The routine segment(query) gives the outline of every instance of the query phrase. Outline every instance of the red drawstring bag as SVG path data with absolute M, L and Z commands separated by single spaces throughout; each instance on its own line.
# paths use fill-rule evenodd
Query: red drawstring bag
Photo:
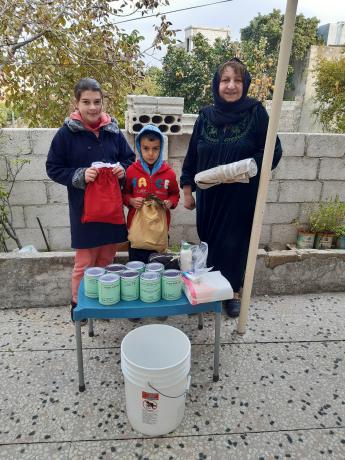
M 84 208 L 81 223 L 98 222 L 114 224 L 123 224 L 125 223 L 121 190 L 117 176 L 113 173 L 111 168 L 99 168 L 96 180 L 87 184 L 84 197 Z

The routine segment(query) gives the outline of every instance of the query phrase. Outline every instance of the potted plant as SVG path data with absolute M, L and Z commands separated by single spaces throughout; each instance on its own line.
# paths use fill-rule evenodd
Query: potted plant
M 337 197 L 326 202 L 320 202 L 317 207 L 311 210 L 309 216 L 309 227 L 311 231 L 316 233 L 314 244 L 315 249 L 329 249 L 332 247 L 333 239 L 335 236 L 335 232 L 344 217 L 344 203 L 340 202 L 338 195 Z
M 339 249 L 345 249 L 345 223 L 342 224 L 344 225 L 339 225 L 339 226 L 335 228 L 335 234 L 337 238 L 336 243 L 336 247 Z
M 297 229 L 297 233 L 296 246 L 299 249 L 309 249 L 314 247 L 315 233 L 316 232 L 311 231 L 308 224 L 302 224 L 297 220 L 299 219 L 295 219 L 291 222 L 296 225 Z

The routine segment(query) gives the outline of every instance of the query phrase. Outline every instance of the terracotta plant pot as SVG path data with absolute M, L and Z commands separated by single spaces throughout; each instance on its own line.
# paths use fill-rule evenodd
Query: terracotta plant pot
M 299 249 L 308 249 L 313 248 L 314 245 L 315 233 L 314 233 L 307 231 L 299 230 L 297 235 L 296 246 Z
M 326 233 L 317 233 L 315 238 L 314 247 L 317 249 L 331 249 L 333 241 L 334 233 L 328 232 L 329 233 L 324 232 Z

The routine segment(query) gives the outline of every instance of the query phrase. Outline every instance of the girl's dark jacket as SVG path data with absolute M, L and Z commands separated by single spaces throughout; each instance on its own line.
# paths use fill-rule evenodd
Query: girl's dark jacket
M 71 231 L 71 247 L 77 249 L 86 249 L 108 244 L 126 241 L 127 237 L 126 224 L 118 225 L 103 223 L 80 223 L 83 210 L 85 185 L 84 174 L 86 168 L 90 167 L 92 162 L 99 161 L 107 163 L 114 163 L 119 162 L 126 169 L 135 159 L 135 155 L 128 144 L 114 119 L 107 125 L 100 128 L 99 137 L 84 128 L 81 122 L 68 118 L 56 134 L 53 139 L 48 155 L 46 166 L 47 175 L 55 182 L 67 186 Z M 60 217 L 56 215 L 57 222 Z

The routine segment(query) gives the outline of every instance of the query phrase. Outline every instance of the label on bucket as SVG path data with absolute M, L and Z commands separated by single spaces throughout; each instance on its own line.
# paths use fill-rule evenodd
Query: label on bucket
M 158 415 L 158 402 L 154 400 L 152 400 L 144 399 L 142 403 L 143 408 L 142 411 L 142 421 L 143 423 L 153 425 L 157 423 Z
M 153 400 L 158 400 L 159 398 L 159 393 L 150 393 L 143 391 L 142 392 L 142 399 Z

